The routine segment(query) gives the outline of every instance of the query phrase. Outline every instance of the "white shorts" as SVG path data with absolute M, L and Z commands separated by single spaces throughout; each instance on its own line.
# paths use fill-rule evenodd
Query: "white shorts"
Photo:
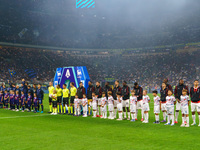
M 97 110 L 97 103 L 92 103 L 92 108 L 93 110 Z
M 143 107 L 142 110 L 145 111 L 149 111 L 150 110 L 149 107 L 149 103 L 145 103 L 144 105 L 143 103 Z
M 101 98 L 98 98 L 98 106 L 102 105 L 101 104 Z
M 166 104 L 167 103 L 161 103 L 161 111 L 167 111 Z
M 168 106 L 166 105 L 167 110 L 167 114 L 175 115 L 174 114 L 174 105 L 172 106 Z
M 134 104 L 130 104 L 130 111 L 131 113 L 135 113 L 136 111 L 136 105 Z
M 181 110 L 181 103 L 177 102 L 176 103 L 176 110 Z
M 83 111 L 87 111 L 87 105 L 86 105 L 84 106 L 83 107 Z
M 75 105 L 74 106 L 75 109 L 79 109 L 79 105 Z M 76 107 L 78 106 L 78 108 Z
M 114 100 L 114 107 L 117 107 L 117 102 L 118 104 L 117 100 Z
M 154 113 L 157 113 L 155 114 L 160 113 L 160 105 L 154 105 Z
M 137 109 L 142 109 L 143 107 L 143 101 L 141 100 L 137 102 L 136 110 Z
M 118 111 L 122 111 L 122 103 L 118 103 L 117 106 Z
M 104 107 L 102 107 L 102 111 L 105 112 L 107 111 L 107 105 L 104 105 Z
M 196 112 L 194 111 L 200 112 L 200 103 L 195 103 L 191 102 L 191 112 Z
M 79 108 L 75 107 L 75 112 L 79 112 Z
M 188 105 L 184 106 L 181 106 L 181 110 L 182 114 L 188 115 L 189 114 L 189 110 Z
M 113 111 L 114 108 L 113 104 L 108 104 L 108 111 Z
M 82 101 L 83 100 L 79 99 L 79 105 L 82 105 Z
M 122 100 L 122 107 L 129 107 L 129 99 L 127 100 Z

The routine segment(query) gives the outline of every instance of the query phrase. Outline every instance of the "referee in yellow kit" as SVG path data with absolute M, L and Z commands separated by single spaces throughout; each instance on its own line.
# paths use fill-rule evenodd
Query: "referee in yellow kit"
M 74 82 L 71 82 L 70 85 L 71 89 L 70 87 L 70 97 L 71 95 L 70 100 L 70 109 L 68 111 L 70 115 L 73 115 L 73 108 L 75 96 L 77 92 L 77 90 L 75 86 L 74 87 Z M 71 113 L 70 111 L 71 109 Z
M 53 87 L 53 83 L 51 82 L 49 82 L 49 88 L 48 86 L 49 96 L 49 109 L 50 109 L 49 113 L 52 113 L 52 98 L 53 92 L 55 88 Z
M 63 84 L 63 104 L 64 114 L 66 114 L 66 107 L 64 106 L 68 105 L 66 106 L 69 107 L 69 91 L 67 87 L 66 88 L 66 84 Z M 69 109 L 70 108 L 68 108 L 68 109 Z
M 61 106 L 62 100 L 62 89 L 61 89 L 59 84 L 58 84 L 56 89 L 57 95 L 57 111 L 60 115 L 60 110 L 62 115 L 62 104 Z

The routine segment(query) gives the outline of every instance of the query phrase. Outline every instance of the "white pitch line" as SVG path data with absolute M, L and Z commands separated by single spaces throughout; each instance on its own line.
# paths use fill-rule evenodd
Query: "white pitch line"
M 0 117 L 0 119 L 4 119 L 15 118 L 20 118 L 27 117 L 31 117 L 44 116 L 48 115 L 50 114 L 45 114 L 43 115 L 30 115 L 24 116 L 20 116 L 6 117 Z

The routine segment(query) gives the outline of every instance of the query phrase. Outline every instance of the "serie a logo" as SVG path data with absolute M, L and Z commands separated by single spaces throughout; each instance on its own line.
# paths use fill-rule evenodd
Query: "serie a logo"
M 70 76 L 70 72 L 68 68 L 65 75 L 68 79 Z
M 76 8 L 94 8 L 95 6 L 95 1 L 93 0 L 76 0 Z

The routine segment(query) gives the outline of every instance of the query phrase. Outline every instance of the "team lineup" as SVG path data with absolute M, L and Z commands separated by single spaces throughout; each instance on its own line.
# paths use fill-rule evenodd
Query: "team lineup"
M 28 112 L 32 111 L 36 113 L 40 111 L 40 107 L 41 109 L 41 113 L 43 113 L 43 104 L 44 92 L 41 88 L 41 84 L 36 85 L 34 83 L 32 89 L 31 87 L 23 78 L 22 80 L 21 86 L 20 88 L 18 84 L 16 87 L 14 83 L 9 83 L 10 87 L 6 87 L 3 83 L 2 86 L 0 88 L 0 108 L 2 108 L 9 109 L 13 111 L 17 111 L 21 110 L 23 113 L 26 109 Z M 10 109 L 9 107 L 10 105 Z
M 93 118 L 98 117 L 106 119 L 129 120 L 133 122 L 138 120 L 138 110 L 141 110 L 141 119 L 142 123 L 149 123 L 149 113 L 150 109 L 149 105 L 150 99 L 146 90 L 145 90 L 136 82 L 134 83 L 134 87 L 131 91 L 125 80 L 123 82 L 123 86 L 119 87 L 119 81 L 116 79 L 114 88 L 112 89 L 107 81 L 104 88 L 100 87 L 100 82 L 96 82 L 96 86 L 93 86 L 91 81 L 88 82 L 89 86 L 86 90 L 81 81 L 78 88 L 75 87 L 73 82 L 70 83 L 70 89 L 67 88 L 66 84 L 63 84 L 62 88 L 58 85 L 54 87 L 52 82 L 49 82 L 48 92 L 49 91 L 49 111 L 52 115 L 63 114 L 67 114 L 77 116 L 83 115 L 85 117 L 92 115 Z M 165 125 L 170 125 L 172 126 L 178 123 L 179 110 L 182 114 L 182 122 L 181 127 L 189 127 L 189 106 L 191 106 L 191 110 L 193 123 L 190 125 L 196 125 L 196 117 L 195 112 L 198 112 L 199 123 L 200 121 L 200 89 L 198 80 L 194 80 L 194 86 L 189 90 L 182 79 L 181 79 L 173 92 L 171 85 L 167 84 L 168 80 L 164 78 L 160 92 L 160 97 L 157 90 L 152 91 L 153 95 L 155 121 L 152 123 L 158 124 L 161 122 Z M 40 107 L 43 114 L 43 103 L 44 93 L 39 83 L 36 87 L 35 83 L 32 88 L 23 78 L 22 81 L 21 88 L 10 83 L 10 88 L 6 88 L 6 86 L 2 84 L 0 91 L 0 106 L 13 111 L 32 111 L 36 113 L 40 112 Z M 162 121 L 160 121 L 160 112 L 162 112 Z
M 59 84 L 55 90 L 51 82 L 50 81 L 49 94 L 49 98 L 50 112 L 54 115 L 61 112 L 62 113 L 62 104 L 60 103 L 63 95 L 63 100 L 64 112 L 68 106 L 68 114 L 77 116 L 81 115 L 81 109 L 83 112 L 83 117 L 87 117 L 87 116 L 92 114 L 92 117 L 98 117 L 106 119 L 117 119 L 117 111 L 118 113 L 118 120 L 123 120 L 127 119 L 133 122 L 137 120 L 138 110 L 141 110 L 141 119 L 142 123 L 149 123 L 149 112 L 150 108 L 149 105 L 150 99 L 145 90 L 137 83 L 134 84 L 134 88 L 131 92 L 125 80 L 122 87 L 119 86 L 119 81 L 117 80 L 113 89 L 110 87 L 108 81 L 103 89 L 100 85 L 100 82 L 96 82 L 95 88 L 89 80 L 89 86 L 87 90 L 87 94 L 82 82 L 81 81 L 77 90 L 74 86 L 74 82 L 70 83 L 70 90 L 67 89 L 65 83 L 62 90 Z M 191 108 L 193 123 L 190 125 L 196 125 L 196 121 L 195 112 L 197 111 L 200 120 L 200 91 L 198 79 L 194 81 L 194 86 L 190 88 L 190 92 L 182 79 L 181 79 L 173 92 L 171 85 L 167 84 L 168 80 L 164 79 L 161 87 L 160 94 L 160 98 L 157 94 L 159 93 L 154 89 L 153 94 L 155 120 L 154 124 L 159 124 L 160 122 L 166 122 L 165 125 L 170 125 L 172 126 L 176 123 L 178 123 L 178 118 L 179 112 L 181 109 L 182 117 L 182 122 L 181 127 L 189 127 L 189 102 L 191 97 Z M 163 119 L 164 120 L 160 121 L 159 116 L 161 110 L 163 114 Z M 53 113 L 52 110 L 52 101 L 53 103 Z M 175 111 L 175 117 L 173 116 Z M 109 115 L 106 114 L 109 113 Z

